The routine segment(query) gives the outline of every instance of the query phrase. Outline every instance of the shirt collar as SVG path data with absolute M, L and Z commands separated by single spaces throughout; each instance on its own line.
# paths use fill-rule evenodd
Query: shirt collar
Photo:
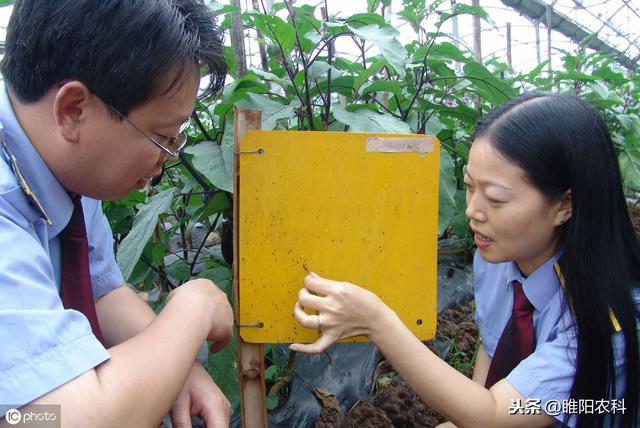
M 68 194 L 36 150 L 24 132 L 16 117 L 11 104 L 5 84 L 0 84 L 0 115 L 5 141 L 11 154 L 15 157 L 19 169 L 28 185 L 52 223 L 49 227 L 49 236 L 56 236 L 67 224 L 73 211 L 73 205 Z
M 514 281 L 520 282 L 528 299 L 535 308 L 540 311 L 544 309 L 549 302 L 561 289 L 559 278 L 555 271 L 554 266 L 562 254 L 561 250 L 541 265 L 527 277 L 523 275 L 515 262 L 508 263 L 506 271 L 507 281 L 507 287 L 511 285 Z

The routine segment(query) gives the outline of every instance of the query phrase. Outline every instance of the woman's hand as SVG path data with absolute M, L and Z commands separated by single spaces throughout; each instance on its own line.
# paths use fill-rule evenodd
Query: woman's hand
M 384 322 L 395 315 L 381 300 L 378 296 L 369 291 L 347 282 L 341 282 L 325 279 L 311 272 L 304 280 L 304 287 L 300 290 L 298 298 L 294 308 L 294 316 L 301 325 L 307 328 L 318 329 L 322 331 L 322 336 L 315 342 L 311 344 L 303 344 L 295 343 L 290 346 L 291 350 L 307 353 L 320 353 L 338 340 L 361 335 L 367 336 L 371 339 L 382 330 Z M 304 309 L 315 310 L 315 314 L 307 314 Z

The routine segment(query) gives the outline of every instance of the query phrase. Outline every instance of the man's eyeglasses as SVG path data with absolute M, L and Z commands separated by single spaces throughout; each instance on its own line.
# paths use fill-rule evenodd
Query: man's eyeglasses
M 110 106 L 111 110 L 131 125 L 165 153 L 165 160 L 178 157 L 179 154 L 186 144 L 187 140 L 187 134 L 184 132 L 189 124 L 189 120 L 185 121 L 180 127 L 177 135 L 169 138 L 167 142 L 163 145 L 140 128 L 114 107 Z

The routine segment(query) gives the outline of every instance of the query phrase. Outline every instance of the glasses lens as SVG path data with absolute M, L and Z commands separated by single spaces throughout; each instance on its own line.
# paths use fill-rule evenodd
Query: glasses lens
M 174 137 L 170 138 L 167 144 L 166 148 L 172 152 L 175 153 L 179 152 L 184 146 L 185 145 L 187 141 L 187 137 L 186 133 L 182 132 L 181 133 Z

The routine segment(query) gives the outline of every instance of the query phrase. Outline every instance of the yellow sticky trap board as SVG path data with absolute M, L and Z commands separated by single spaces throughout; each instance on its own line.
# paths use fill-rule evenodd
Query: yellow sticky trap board
M 243 341 L 255 343 L 313 342 L 319 337 L 319 331 L 302 328 L 293 317 L 293 308 L 306 273 L 305 267 L 323 277 L 357 284 L 377 294 L 391 307 L 418 338 L 425 340 L 434 337 L 436 324 L 437 232 L 438 209 L 439 141 L 433 136 L 326 132 L 270 131 L 251 131 L 240 141 L 238 206 L 239 325 L 262 325 L 262 327 L 239 327 Z

